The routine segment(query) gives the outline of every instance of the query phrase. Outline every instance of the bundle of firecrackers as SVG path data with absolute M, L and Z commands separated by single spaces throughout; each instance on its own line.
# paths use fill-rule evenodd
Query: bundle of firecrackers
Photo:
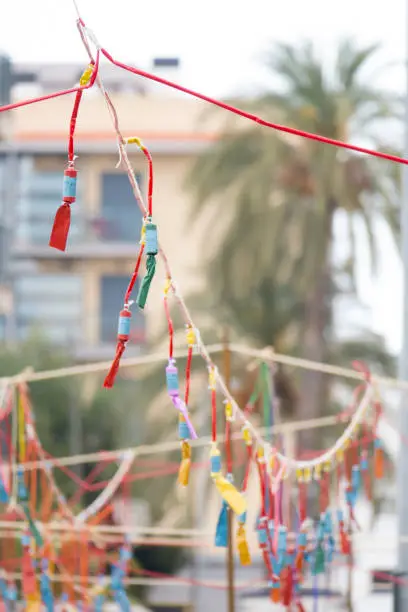
M 268 462 L 262 445 L 255 449 L 248 424 L 242 428 L 242 437 L 248 452 L 244 479 L 240 490 L 235 486 L 232 472 L 227 472 L 224 476 L 222 457 L 213 433 L 210 455 L 211 477 L 221 497 L 221 506 L 215 534 L 215 546 L 225 548 L 228 544 L 227 510 L 231 510 L 237 517 L 236 545 L 241 565 L 250 565 L 251 556 L 246 536 L 246 516 L 247 506 L 246 491 L 251 464 L 257 465 L 261 490 L 261 509 L 256 526 L 259 546 L 263 559 L 272 601 L 288 608 L 295 606 L 299 612 L 303 612 L 304 608 L 300 598 L 302 584 L 308 576 L 318 576 L 325 573 L 337 555 L 348 557 L 351 553 L 352 533 L 359 529 L 355 514 L 356 501 L 363 491 L 368 500 L 372 500 L 372 475 L 378 480 L 384 477 L 384 451 L 382 442 L 375 433 L 369 436 L 369 426 L 359 423 L 329 461 L 294 462 L 296 467 L 285 465 L 285 459 L 273 450 Z M 280 486 L 286 487 L 295 486 L 298 494 L 297 524 L 295 529 L 288 527 L 277 509 L 276 502 Z M 182 459 L 179 476 L 179 484 L 187 485 L 191 459 L 191 450 L 188 440 L 192 436 L 183 414 L 179 416 L 179 434 L 182 446 Z M 312 493 L 311 485 L 320 491 L 314 500 L 319 506 L 319 518 L 313 521 L 307 517 L 308 494 Z M 210 370 L 209 387 L 213 400 L 215 395 L 215 381 L 214 370 Z M 225 420 L 233 420 L 231 403 L 226 401 Z M 365 436 L 362 440 L 358 439 L 358 430 Z M 280 483 L 275 482 L 279 473 Z

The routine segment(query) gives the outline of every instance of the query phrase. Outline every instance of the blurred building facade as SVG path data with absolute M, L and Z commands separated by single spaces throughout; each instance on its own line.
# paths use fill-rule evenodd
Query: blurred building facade
M 96 88 L 85 93 L 80 108 L 75 139 L 78 176 L 77 202 L 72 206 L 72 224 L 66 253 L 61 253 L 49 247 L 48 242 L 55 212 L 61 202 L 62 178 L 66 163 L 69 125 L 74 96 L 66 96 L 3 113 L 2 138 L 0 145 L 0 167 L 2 239 L 2 277 L 8 281 L 2 283 L 2 311 L 0 315 L 0 336 L 11 341 L 24 339 L 36 326 L 53 341 L 68 348 L 79 359 L 109 359 L 116 339 L 118 313 L 123 305 L 123 296 L 137 256 L 142 218 L 123 168 L 116 168 L 119 159 L 115 136 L 105 101 Z M 202 122 L 203 106 L 199 102 L 150 87 L 131 74 L 104 65 L 102 75 L 118 110 L 120 127 L 124 136 L 140 136 L 151 152 L 154 160 L 154 217 L 158 225 L 160 239 L 170 258 L 174 276 L 186 292 L 194 288 L 200 257 L 200 249 L 196 231 L 186 227 L 191 196 L 184 188 L 185 179 L 194 158 L 217 136 L 219 125 L 213 120 Z M 82 66 L 20 65 L 16 70 L 34 75 L 31 82 L 13 88 L 13 99 L 32 97 L 73 86 L 83 70 Z M 157 317 L 162 317 L 160 293 L 162 289 L 163 272 L 160 266 L 145 314 L 134 308 L 129 355 L 140 347 L 158 327 Z M 143 194 L 147 194 L 147 169 L 143 155 L 129 147 L 129 154 Z M 169 70 L 169 63 L 162 63 Z

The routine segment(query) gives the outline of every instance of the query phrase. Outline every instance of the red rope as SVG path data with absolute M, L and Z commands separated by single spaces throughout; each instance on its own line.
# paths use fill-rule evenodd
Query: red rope
M 259 461 L 259 460 L 258 456 L 256 462 L 257 463 L 259 479 L 260 483 L 261 495 L 261 515 L 264 516 L 266 512 L 265 507 L 265 480 L 263 472 L 262 467 Z
M 307 486 L 305 482 L 298 482 L 299 508 L 299 520 L 301 526 L 304 523 L 307 517 Z
M 245 492 L 247 489 L 252 459 L 252 452 L 253 448 L 251 444 L 246 446 L 247 450 L 247 459 L 244 477 L 242 485 L 242 492 Z
M 103 47 L 101 51 L 110 62 L 120 68 L 142 77 L 172 88 L 197 98 L 261 125 L 275 130 L 333 146 L 376 157 L 403 164 L 408 165 L 408 159 L 359 146 L 354 145 L 312 133 L 267 121 L 260 117 L 221 101 L 210 97 L 150 73 L 127 65 L 114 59 Z
M 320 512 L 321 514 L 325 512 L 327 508 L 328 504 L 329 490 L 329 474 L 324 472 L 321 476 L 319 483 L 320 493 Z
M 152 207 L 153 185 L 153 162 L 150 153 L 146 147 L 142 144 L 141 149 L 147 160 L 148 164 L 148 191 L 147 196 L 148 204 L 147 209 L 148 207 L 148 216 L 152 218 Z
M 127 305 L 129 304 L 129 299 L 139 273 L 141 263 L 145 245 L 142 243 L 140 246 L 138 257 L 135 266 L 134 270 L 124 297 L 124 304 Z
M 142 70 L 134 68 L 114 59 L 104 48 L 100 50 L 110 62 L 118 67 L 142 77 L 162 84 L 197 98 L 261 125 L 272 129 L 322 143 L 402 164 L 408 165 L 408 159 L 379 151 L 358 146 L 312 133 L 267 121 L 262 118 L 210 97 Z M 56 92 L 43 96 L 6 105 L 0 107 L 0 112 L 4 112 L 39 102 L 52 99 L 88 88 L 92 86 L 96 77 L 96 69 L 89 84 L 85 86 L 72 88 Z M 80 19 L 79 23 L 84 27 L 83 23 Z M 98 60 L 98 54 L 97 58 L 96 67 Z
M 225 431 L 225 442 L 226 464 L 228 474 L 233 474 L 233 461 L 232 457 L 231 436 L 231 422 L 228 420 L 226 420 Z
M 174 328 L 170 313 L 167 296 L 165 296 L 163 301 L 164 303 L 165 314 L 166 316 L 168 326 L 169 344 L 169 359 L 173 359 L 174 345 Z
M 190 390 L 191 370 L 193 352 L 193 349 L 190 345 L 188 348 L 186 367 L 186 371 L 185 394 L 185 403 L 188 407 Z
M 128 571 L 134 575 L 147 576 L 153 578 L 157 578 L 158 582 L 163 579 L 174 578 L 169 574 L 148 570 L 131 566 Z M 371 575 L 383 580 L 387 580 L 393 584 L 398 584 L 402 586 L 408 586 L 408 580 L 395 576 L 391 573 L 374 571 L 370 572 L 367 570 Z M 228 587 L 225 585 L 199 580 L 192 579 L 187 577 L 182 577 L 177 580 L 186 584 L 192 584 L 201 585 L 210 588 L 222 590 Z M 13 568 L 18 568 L 21 564 L 21 557 L 7 558 L 7 566 L 10 572 Z M 185 539 L 180 546 L 202 546 L 201 543 L 191 539 Z M 234 588 L 241 590 L 247 589 L 255 584 L 252 579 L 252 581 L 239 584 Z M 335 562 L 332 567 L 341 568 L 348 568 L 356 567 L 352 564 Z M 151 545 L 168 545 L 169 541 L 165 539 L 159 541 L 156 538 Z M 57 564 L 61 564 L 63 560 L 61 555 L 53 559 Z M 106 553 L 106 562 L 112 556 Z
M 79 107 L 82 98 L 83 92 L 82 90 L 78 90 L 76 94 L 75 100 L 70 122 L 69 140 L 68 149 L 68 158 L 69 162 L 74 162 L 74 136 Z
M 130 296 L 133 289 L 139 273 L 142 257 L 144 252 L 145 246 L 143 241 L 140 247 L 138 256 L 132 276 L 125 294 L 124 303 L 126 306 L 129 302 Z M 149 172 L 148 191 L 148 213 L 150 217 L 152 214 L 152 204 L 153 182 L 153 162 L 151 156 L 149 152 L 143 144 L 141 149 L 148 161 Z
M 212 420 L 212 442 L 216 442 L 217 438 L 217 413 L 216 394 L 216 390 L 211 390 L 211 394 Z
M 94 482 L 95 478 L 104 471 L 107 466 L 108 465 L 103 462 L 96 464 L 89 474 L 79 485 L 75 493 L 69 501 L 69 505 L 72 506 L 79 502 L 80 499 L 85 491 L 91 491 L 95 483 Z M 73 473 L 75 476 L 77 474 Z
M 90 80 L 87 85 L 75 87 L 55 92 L 42 96 L 34 98 L 24 100 L 6 105 L 0 106 L 0 112 L 4 112 L 16 109 L 25 106 L 48 100 L 54 99 L 62 96 L 81 91 L 88 89 L 92 87 L 95 81 L 98 72 L 99 64 L 99 51 L 97 51 L 95 66 Z

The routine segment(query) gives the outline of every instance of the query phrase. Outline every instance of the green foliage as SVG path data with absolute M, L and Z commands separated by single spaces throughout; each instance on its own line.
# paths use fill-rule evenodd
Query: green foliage
M 328 360 L 348 365 L 352 359 L 360 358 L 389 372 L 394 366 L 381 339 L 363 330 L 341 342 L 337 337 L 333 308 L 336 297 L 345 294 L 357 301 L 356 272 L 357 257 L 356 242 L 365 238 L 369 250 L 372 272 L 376 271 L 379 247 L 376 226 L 379 222 L 387 223 L 395 236 L 398 232 L 398 169 L 396 165 L 360 156 L 309 140 L 296 138 L 249 124 L 228 125 L 222 137 L 198 158 L 186 182 L 195 197 L 194 217 L 202 223 L 200 212 L 205 206 L 209 225 L 223 228 L 221 232 L 204 231 L 207 258 L 205 270 L 211 289 L 203 308 L 211 309 L 233 329 L 232 333 L 258 346 L 273 345 L 276 350 L 317 360 Z M 298 46 L 275 44 L 266 58 L 266 65 L 281 84 L 279 91 L 267 91 L 255 99 L 234 101 L 237 105 L 274 121 L 337 140 L 369 138 L 374 146 L 380 145 L 376 131 L 383 121 L 389 122 L 398 118 L 399 109 L 396 97 L 380 90 L 366 72 L 377 47 L 358 48 L 351 40 L 340 43 L 333 66 L 323 61 L 309 41 Z M 304 415 L 311 417 L 326 405 L 328 386 L 321 376 L 315 385 L 303 384 L 301 402 L 304 406 Z M 342 247 L 342 262 L 334 261 L 335 221 L 341 214 L 346 220 L 348 236 Z M 319 377 L 317 373 L 308 375 L 310 381 Z M 198 303 L 202 296 L 193 298 Z
M 82 453 L 111 450 L 128 445 L 136 446 L 150 435 L 147 426 L 141 427 L 141 423 L 146 421 L 146 408 L 159 379 L 159 370 L 162 387 L 165 379 L 162 367 L 153 370 L 154 385 L 149 384 L 149 378 L 142 386 L 137 381 L 120 379 L 113 389 L 108 391 L 102 389 L 102 376 L 97 374 L 97 380 L 79 377 L 53 378 L 29 384 L 30 397 L 36 422 L 36 429 L 44 450 L 54 456 L 64 456 L 73 453 L 70 444 L 70 429 L 73 424 L 72 410 L 80 420 L 78 431 L 81 440 L 75 440 L 75 446 Z M 73 365 L 69 355 L 49 344 L 40 337 L 35 336 L 25 343 L 10 347 L 0 346 L 0 376 L 10 376 L 20 373 L 28 367 L 38 372 Z M 137 549 L 135 557 L 144 569 L 165 573 L 176 571 L 184 561 L 184 551 L 178 548 L 150 547 L 146 545 Z M 161 519 L 165 510 L 163 504 L 163 488 L 159 484 L 170 490 L 174 483 L 175 474 L 160 481 L 154 479 L 137 481 L 133 488 L 133 494 L 148 501 L 152 506 L 154 520 Z M 77 491 L 77 484 L 62 471 L 55 469 L 54 474 L 57 483 L 68 499 Z M 100 491 L 83 494 L 73 511 L 78 512 L 93 501 Z M 109 480 L 117 470 L 117 465 L 107 465 L 98 477 L 102 480 Z M 80 465 L 79 475 L 84 479 L 96 467 L 94 463 Z M 41 504 L 41 494 L 39 490 L 37 503 Z M 91 393 L 84 388 L 91 383 Z M 174 410 L 174 427 L 176 432 L 176 414 Z M 136 590 L 139 595 L 143 590 Z
M 30 393 L 33 406 L 39 408 L 34 410 L 37 429 L 40 433 L 42 443 L 45 449 L 52 454 L 65 455 L 69 450 L 67 433 L 69 426 L 69 410 L 71 399 L 72 379 L 51 379 L 50 380 L 38 382 L 30 386 Z M 38 338 L 32 338 L 28 342 L 10 347 L 0 346 L 0 368 L 1 376 L 11 376 L 20 373 L 27 368 L 31 368 L 36 371 L 55 369 L 69 365 L 69 358 L 60 351 Z
M 227 282 L 224 295 L 234 281 L 249 293 L 256 290 L 251 281 L 271 271 L 273 261 L 273 277 L 286 285 L 289 281 L 304 291 L 310 288 L 317 269 L 327 262 L 327 240 L 333 240 L 327 225 L 328 216 L 341 209 L 350 215 L 349 234 L 349 254 L 344 257 L 351 262 L 350 274 L 354 275 L 356 232 L 356 221 L 360 220 L 365 229 L 374 268 L 377 260 L 377 246 L 372 225 L 377 214 L 382 216 L 395 229 L 397 204 L 395 188 L 398 170 L 396 165 L 360 157 L 348 152 L 338 152 L 335 148 L 297 139 L 250 125 L 237 131 L 229 131 L 196 161 L 188 181 L 196 200 L 195 214 L 204 204 L 211 207 L 211 197 L 222 197 L 222 208 L 214 206 L 214 217 L 225 219 L 228 227 L 217 255 L 219 275 Z M 289 125 L 335 139 L 361 138 L 381 121 L 397 117 L 397 99 L 364 82 L 361 75 L 376 48 L 358 49 L 349 40 L 339 46 L 336 65 L 327 72 L 309 42 L 296 48 L 289 45 L 275 45 L 266 63 L 282 83 L 282 93 L 269 93 L 259 97 L 259 113 L 269 107 L 269 116 L 274 115 Z M 237 273 L 240 269 L 244 284 L 237 282 Z M 210 233 L 205 232 L 207 251 Z M 252 112 L 257 103 L 255 99 L 252 103 Z M 239 105 L 246 107 L 245 99 Z

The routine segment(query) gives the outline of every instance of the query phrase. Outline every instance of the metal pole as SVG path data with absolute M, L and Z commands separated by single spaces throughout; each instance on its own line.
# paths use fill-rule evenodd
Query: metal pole
M 408 380 L 408 166 L 402 165 L 401 228 L 401 239 L 403 274 L 403 323 L 402 346 L 399 367 L 399 374 L 401 379 Z M 397 498 L 398 514 L 398 530 L 399 536 L 398 549 L 398 570 L 404 574 L 408 574 L 408 489 L 407 485 L 408 477 L 408 448 L 401 443 L 398 465 Z M 405 64 L 406 85 L 405 100 L 404 147 L 404 156 L 408 156 L 408 4 L 407 2 L 405 19 L 406 39 L 407 37 Z M 408 412 L 405 395 L 403 393 L 400 404 L 400 431 L 402 436 L 408 436 Z M 397 590 L 396 596 L 399 606 L 397 610 L 408 610 L 408 589 L 405 585 Z
M 191 484 L 193 484 L 192 493 L 194 521 L 194 527 L 198 530 L 203 529 L 205 522 L 205 517 L 206 497 L 208 486 L 208 470 L 204 467 L 194 470 L 194 477 Z M 191 604 L 196 612 L 204 612 L 205 608 L 202 593 L 204 587 L 200 585 L 200 581 L 205 577 L 205 559 L 203 559 L 204 552 L 198 548 L 192 554 L 193 559 L 192 568 L 192 576 L 193 580 L 191 592 Z M 208 406 L 208 392 L 206 384 L 198 403 L 197 410 L 196 424 L 200 431 L 205 431 L 208 425 L 210 412 Z M 197 448 L 197 453 L 196 460 L 198 465 L 205 466 L 208 455 L 208 449 L 204 445 L 201 449 Z
M 228 506 L 227 513 L 227 523 L 228 527 L 227 546 L 227 582 L 228 612 L 235 612 L 234 582 L 234 559 L 233 536 L 233 530 L 234 516 L 232 510 Z M 229 347 L 229 335 L 227 330 L 225 330 L 223 344 L 224 344 L 223 357 L 223 361 L 224 379 L 228 388 L 230 387 L 231 377 L 231 353 Z
M 395 571 L 390 574 L 394 578 L 393 585 L 393 589 L 392 587 L 394 597 L 393 608 L 393 612 L 403 612 L 401 601 L 401 589 L 405 579 L 406 581 L 406 575 L 402 572 Z

